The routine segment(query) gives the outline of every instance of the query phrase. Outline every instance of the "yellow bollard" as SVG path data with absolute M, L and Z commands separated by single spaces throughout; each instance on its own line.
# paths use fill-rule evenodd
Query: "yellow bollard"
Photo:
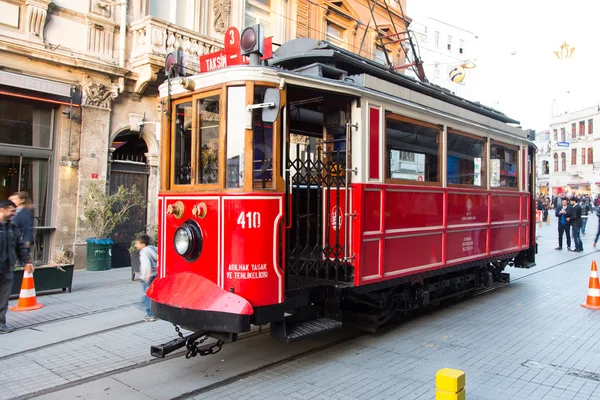
M 465 400 L 466 396 L 465 388 L 466 376 L 463 371 L 447 368 L 445 368 L 438 371 L 436 375 L 436 400 Z

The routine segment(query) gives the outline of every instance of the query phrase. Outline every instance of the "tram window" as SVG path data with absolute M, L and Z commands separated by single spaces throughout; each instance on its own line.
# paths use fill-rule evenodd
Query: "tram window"
M 253 172 L 254 188 L 272 188 L 273 174 L 273 123 L 267 123 L 262 121 L 262 109 L 257 109 L 253 111 Z M 256 86 L 254 94 L 254 104 L 263 103 L 266 87 Z
M 386 119 L 386 145 L 388 158 L 387 163 L 387 179 L 393 179 L 430 182 L 439 182 L 439 136 L 440 130 L 432 125 L 414 123 L 394 115 L 388 115 Z
M 485 146 L 485 139 L 478 138 L 457 133 L 452 131 L 448 131 L 447 146 L 447 172 L 448 184 L 457 184 L 477 186 L 485 186 L 484 150 Z
M 244 160 L 245 138 L 245 120 L 239 116 L 245 114 L 246 90 L 245 86 L 228 87 L 227 124 L 226 157 L 226 188 L 242 188 L 244 183 Z
M 177 185 L 187 185 L 191 183 L 191 167 L 192 145 L 192 102 L 187 102 L 176 105 L 174 122 L 175 126 L 174 131 L 174 175 L 174 183 Z
M 197 108 L 198 134 L 196 143 L 198 165 L 196 182 L 199 184 L 217 184 L 219 174 L 218 167 L 219 163 L 218 159 L 219 155 L 219 132 L 220 120 L 219 105 L 220 95 L 214 95 L 209 97 L 204 98 L 197 100 Z
M 502 145 L 493 142 L 490 147 L 490 168 L 491 180 L 490 185 L 493 187 L 518 188 L 518 149 Z

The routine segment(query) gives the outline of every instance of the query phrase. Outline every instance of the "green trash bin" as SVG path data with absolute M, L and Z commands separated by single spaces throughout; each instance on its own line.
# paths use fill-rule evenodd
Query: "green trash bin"
M 86 270 L 91 271 L 99 271 L 111 269 L 112 255 L 112 247 L 114 243 L 110 238 L 103 239 L 91 238 L 86 240 L 87 246 L 87 255 Z

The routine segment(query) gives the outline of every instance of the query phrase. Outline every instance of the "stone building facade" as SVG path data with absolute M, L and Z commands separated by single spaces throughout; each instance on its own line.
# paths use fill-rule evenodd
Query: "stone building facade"
M 554 195 L 564 195 L 570 193 L 597 195 L 600 191 L 600 161 L 597 157 L 600 153 L 600 133 L 597 128 L 600 118 L 600 107 L 594 106 L 572 112 L 568 112 L 551 118 L 550 123 L 551 153 L 550 157 L 549 192 Z
M 316 0 L 0 0 L 0 51 L 2 58 L 0 70 L 0 197 L 5 198 L 13 191 L 25 190 L 31 193 L 36 215 L 36 245 L 33 256 L 41 263 L 63 249 L 74 250 L 76 268 L 85 267 L 85 240 L 92 235 L 81 219 L 86 186 L 93 182 L 113 192 L 120 185 L 136 184 L 148 198 L 147 209 L 135 213 L 127 225 L 118 228 L 113 237 L 118 244 L 113 255 L 113 266 L 128 265 L 126 250 L 135 232 L 144 230 L 156 222 L 156 198 L 159 180 L 158 161 L 162 105 L 159 101 L 157 88 L 164 80 L 164 62 L 167 53 L 181 48 L 185 56 L 187 74 L 199 72 L 199 56 L 222 49 L 224 31 L 230 26 L 242 27 L 260 22 L 275 44 L 299 37 L 327 40 L 381 62 L 385 57 L 378 42 L 367 0 L 322 1 Z M 374 10 L 380 36 L 406 30 L 407 20 L 401 16 L 405 2 L 389 1 L 390 13 L 380 5 Z M 398 64 L 404 62 L 403 49 L 391 38 L 385 48 L 391 61 Z

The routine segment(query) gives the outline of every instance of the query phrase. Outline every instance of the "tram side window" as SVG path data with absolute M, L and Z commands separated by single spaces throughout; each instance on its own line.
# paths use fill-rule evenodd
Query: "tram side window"
M 394 115 L 388 115 L 386 119 L 386 145 L 388 158 L 387 163 L 387 179 L 393 179 L 430 182 L 439 182 L 439 138 L 440 130 L 432 126 L 415 123 Z
M 483 162 L 484 156 L 485 140 L 481 138 L 477 138 L 457 133 L 452 131 L 448 131 L 447 144 L 447 172 L 448 184 L 457 184 L 477 186 L 485 186 L 485 170 Z
M 273 187 L 273 123 L 267 123 L 262 121 L 262 109 L 257 109 L 253 111 L 253 174 L 254 188 L 260 188 L 264 189 Z M 254 104 L 262 103 L 264 98 L 266 87 L 256 86 L 254 93 Z
M 191 167 L 192 145 L 192 102 L 187 102 L 176 105 L 175 110 L 174 144 L 174 183 L 177 185 L 186 185 L 191 184 Z
M 219 103 L 220 95 L 215 95 L 198 100 L 197 107 L 198 134 L 197 139 L 197 155 L 198 165 L 196 182 L 199 184 L 218 184 L 219 173 L 218 168 L 219 163 L 218 159 L 219 155 L 219 138 L 220 116 Z
M 518 149 L 502 145 L 493 142 L 490 147 L 490 167 L 489 167 L 491 178 L 490 183 L 491 187 L 518 188 Z

